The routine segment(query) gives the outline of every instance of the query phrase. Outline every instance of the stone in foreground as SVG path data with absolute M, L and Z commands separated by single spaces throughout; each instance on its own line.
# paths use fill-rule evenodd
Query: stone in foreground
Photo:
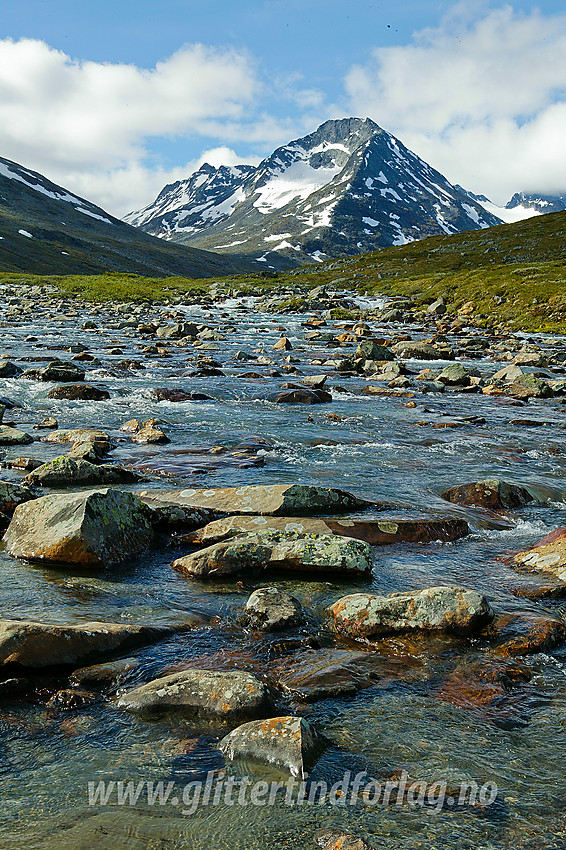
M 513 560 L 515 565 L 546 574 L 561 582 L 566 582 L 566 528 L 558 528 L 543 538 L 533 547 L 518 553 Z
M 14 557 L 38 561 L 87 566 L 118 562 L 140 553 L 149 547 L 153 538 L 151 512 L 134 494 L 107 488 L 62 495 L 51 495 L 18 505 L 4 538 L 7 550 Z
M 268 485 L 246 486 L 236 488 L 206 489 L 160 490 L 143 491 L 138 494 L 145 503 L 155 508 L 168 506 L 207 508 L 228 514 L 249 514 L 291 516 L 324 513 L 339 513 L 373 507 L 377 504 L 338 489 L 296 484 Z
M 318 846 L 325 850 L 376 850 L 375 846 L 369 844 L 362 838 L 351 833 L 347 833 L 339 829 L 324 829 L 319 832 L 316 838 Z
M 339 632 L 355 638 L 372 638 L 395 633 L 416 630 L 438 630 L 468 635 L 478 632 L 493 619 L 494 614 L 486 598 L 477 592 L 457 587 L 441 586 L 417 591 L 381 596 L 364 593 L 352 594 L 341 598 L 329 608 Z
M 296 598 L 276 587 L 265 587 L 254 591 L 250 596 L 245 607 L 245 614 L 247 623 L 251 628 L 267 632 L 282 630 L 305 624 L 305 618 L 301 606 Z
M 441 494 L 441 498 L 453 503 L 468 506 L 477 506 L 496 511 L 504 509 L 513 509 L 522 507 L 534 500 L 533 496 L 525 487 L 497 479 L 484 480 L 456 486 L 448 489 Z
M 133 624 L 98 622 L 89 622 L 77 624 L 52 624 L 21 620 L 0 620 L 0 665 L 13 664 L 33 668 L 94 662 L 104 655 L 159 641 L 179 630 L 180 626 L 152 626 Z M 191 624 L 187 620 L 187 629 Z
M 311 534 L 337 535 L 362 540 L 372 545 L 384 545 L 402 542 L 425 543 L 435 541 L 448 542 L 462 538 L 469 533 L 469 526 L 464 519 L 449 517 L 431 519 L 409 520 L 401 519 L 373 520 L 364 520 L 344 518 L 317 518 L 246 516 L 239 515 L 216 520 L 192 533 L 191 541 L 206 545 L 211 545 L 239 534 L 252 533 L 262 530 L 273 530 L 285 533 L 296 532 Z
M 320 749 L 320 741 L 314 730 L 305 719 L 292 716 L 284 716 L 249 722 L 236 728 L 221 740 L 219 746 L 226 757 L 232 760 L 236 758 L 248 758 L 271 763 L 289 770 L 294 777 L 305 778 L 306 770 L 314 761 Z
M 267 569 L 349 575 L 353 577 L 371 573 L 372 555 L 370 546 L 364 542 L 332 535 L 321 535 L 265 531 L 235 537 L 174 561 L 173 566 L 192 576 L 203 578 L 217 578 L 235 575 L 245 572 L 262 572 Z
M 227 721 L 248 718 L 253 719 L 268 715 L 272 709 L 272 702 L 267 686 L 251 673 L 240 671 L 213 671 L 194 669 L 189 669 L 159 678 L 123 694 L 118 701 L 118 707 L 140 714 L 160 714 L 170 711 L 181 713 L 187 717 L 215 718 Z

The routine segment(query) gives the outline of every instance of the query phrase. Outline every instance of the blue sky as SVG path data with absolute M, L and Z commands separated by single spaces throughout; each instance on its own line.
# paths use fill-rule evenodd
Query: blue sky
M 566 15 L 558 2 L 500 4 L 491 2 L 359 2 L 355 0 L 216 0 L 164 0 L 157 2 L 122 0 L 22 0 L 3 8 L 0 35 L 0 154 L 37 170 L 118 214 L 149 202 L 165 182 L 187 175 L 205 159 L 220 162 L 256 161 L 279 145 L 310 131 L 327 118 L 348 115 L 370 116 L 454 181 L 504 202 L 515 190 L 566 191 L 564 152 L 566 137 Z

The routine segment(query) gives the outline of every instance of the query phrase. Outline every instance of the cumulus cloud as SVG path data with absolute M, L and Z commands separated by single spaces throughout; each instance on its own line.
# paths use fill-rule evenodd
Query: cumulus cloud
M 405 46 L 375 49 L 368 64 L 352 67 L 345 81 L 351 112 L 370 116 L 452 180 L 476 191 L 488 193 L 501 204 L 515 191 L 562 192 L 566 190 L 566 161 L 563 153 L 566 146 L 566 15 L 543 16 L 537 9 L 526 15 L 515 11 L 510 5 L 491 10 L 483 4 L 458 4 L 437 28 L 422 30 Z
M 254 65 L 246 53 L 189 44 L 150 70 L 131 65 L 78 61 L 40 41 L 27 39 L 16 41 L 0 40 L 0 151 L 2 155 L 36 170 L 103 205 L 118 215 L 148 201 L 168 180 L 187 175 L 186 168 L 199 163 L 185 164 L 184 169 L 164 170 L 148 156 L 148 142 L 152 137 L 205 136 L 212 121 L 221 133 L 223 126 L 240 122 L 262 88 Z M 237 156 L 227 148 L 217 148 L 214 155 L 232 163 Z

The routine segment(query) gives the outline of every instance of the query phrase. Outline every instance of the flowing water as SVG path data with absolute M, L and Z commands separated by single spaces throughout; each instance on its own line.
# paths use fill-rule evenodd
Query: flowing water
M 279 577 L 269 582 L 289 590 L 322 622 L 328 605 L 346 593 L 362 589 L 387 593 L 443 584 L 463 585 L 484 592 L 498 612 L 527 611 L 560 616 L 566 611 L 561 600 L 528 601 L 511 591 L 533 580 L 514 571 L 500 556 L 525 547 L 565 522 L 564 408 L 556 401 L 532 402 L 522 412 L 507 399 L 455 393 L 416 395 L 416 408 L 406 408 L 407 399 L 359 395 L 364 378 L 334 374 L 333 403 L 314 406 L 274 405 L 264 397 L 294 375 L 268 376 L 287 356 L 271 349 L 285 328 L 302 374 L 318 374 L 325 370 L 309 361 L 334 354 L 322 344 L 304 342 L 304 316 L 263 314 L 253 309 L 253 300 L 231 301 L 211 307 L 146 308 L 134 319 L 170 321 L 176 309 L 190 319 L 217 327 L 226 337 L 203 352 L 218 361 L 225 375 L 193 377 L 198 349 L 168 346 L 170 357 L 145 357 L 139 350 L 147 343 L 110 308 L 84 308 L 64 317 L 42 300 L 17 321 L 3 322 L 2 353 L 26 367 L 57 356 L 68 360 L 67 348 L 80 342 L 101 360 L 87 369 L 86 381 L 109 389 L 111 400 L 93 403 L 48 400 L 49 384 L 21 379 L 0 379 L 0 393 L 24 406 L 4 414 L 26 432 L 46 414 L 57 416 L 59 427 L 98 427 L 117 440 L 111 459 L 147 470 L 154 476 L 144 487 L 216 487 L 297 482 L 339 487 L 398 507 L 391 514 L 466 517 L 473 532 L 452 544 L 405 544 L 376 548 L 373 579 L 359 583 Z M 510 848 L 566 848 L 564 745 L 566 741 L 566 651 L 559 649 L 522 658 L 534 677 L 498 714 L 441 699 L 442 684 L 459 665 L 482 661 L 482 642 L 445 639 L 412 643 L 389 648 L 402 662 L 399 675 L 386 675 L 352 695 L 303 704 L 283 699 L 281 713 L 300 713 L 317 724 L 331 742 L 311 777 L 333 781 L 348 769 L 386 778 L 405 770 L 415 780 L 453 784 L 466 779 L 497 784 L 497 803 L 487 808 L 392 805 L 287 805 L 280 794 L 271 806 L 207 805 L 185 815 L 173 804 L 151 806 L 143 794 L 136 805 L 88 805 L 87 783 L 103 781 L 175 781 L 179 788 L 222 763 L 214 744 L 222 731 L 173 718 L 153 722 L 130 716 L 109 699 L 72 711 L 47 708 L 41 698 L 0 703 L 0 848 L 53 848 L 206 848 L 212 850 L 259 850 L 315 847 L 317 830 L 330 826 L 368 837 L 379 848 Z M 203 615 L 203 626 L 134 653 L 143 662 L 129 677 L 127 688 L 181 666 L 238 667 L 268 674 L 270 663 L 281 663 L 276 645 L 245 632 L 236 621 L 254 584 L 199 584 L 170 569 L 170 562 L 191 548 L 165 539 L 151 554 L 103 572 L 59 570 L 15 560 L 0 552 L 2 617 L 65 621 L 167 622 L 193 611 Z M 498 522 L 486 519 L 485 512 L 447 504 L 438 495 L 446 486 L 489 477 L 499 477 L 530 486 L 543 501 Z M 158 417 L 172 442 L 165 446 L 139 446 L 117 429 L 126 419 Z M 213 401 L 154 402 L 151 387 L 180 387 L 211 394 Z M 287 779 L 275 769 L 253 763 L 227 766 L 233 773 L 267 781 Z M 67 448 L 39 441 L 28 447 L 5 449 L 8 457 L 26 454 L 44 461 Z M 262 350 L 273 366 L 235 360 L 235 352 Z M 489 374 L 503 364 L 476 359 L 467 364 Z M 525 417 L 547 423 L 540 427 L 511 425 L 510 420 Z M 123 368 L 121 360 L 139 360 L 145 369 Z M 465 416 L 484 416 L 486 424 L 465 423 Z M 539 344 L 555 350 L 558 341 L 540 337 Z M 86 318 L 94 320 L 99 329 L 82 330 Z M 3 477 L 19 480 L 19 473 L 5 468 Z M 431 426 L 451 421 L 459 427 L 436 429 Z M 373 325 L 378 337 L 389 330 Z

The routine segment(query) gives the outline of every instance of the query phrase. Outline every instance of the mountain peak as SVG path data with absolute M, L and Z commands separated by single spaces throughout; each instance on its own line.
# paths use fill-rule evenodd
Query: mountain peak
M 263 262 L 280 266 L 292 266 L 336 256 L 351 255 L 390 245 L 398 245 L 432 235 L 482 228 L 501 223 L 501 219 L 487 212 L 474 197 L 452 184 L 371 119 L 353 117 L 327 120 L 313 132 L 280 147 L 258 165 L 201 169 L 159 196 L 155 202 L 126 220 L 159 237 L 220 252 L 247 254 Z

